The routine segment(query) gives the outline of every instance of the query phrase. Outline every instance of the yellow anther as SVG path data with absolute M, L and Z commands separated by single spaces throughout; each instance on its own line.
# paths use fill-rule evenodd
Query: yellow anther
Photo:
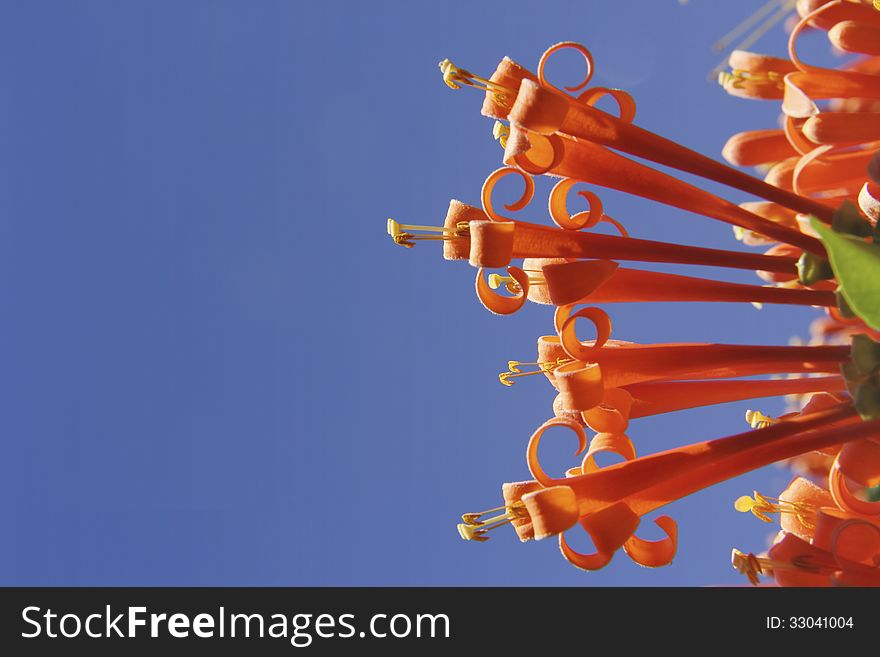
M 772 83 L 779 89 L 784 89 L 784 80 L 782 74 L 776 71 L 756 72 L 752 72 L 741 69 L 734 69 L 730 71 L 721 71 L 718 75 L 718 83 L 723 87 L 742 88 L 747 82 L 756 83 Z
M 507 145 L 507 142 L 510 132 L 509 128 L 500 121 L 495 121 L 493 128 L 493 135 L 494 139 L 498 140 L 502 148 L 506 149 Z
M 508 387 L 513 386 L 515 382 L 510 380 L 513 376 L 525 376 L 530 374 L 534 374 L 536 372 L 532 372 L 524 374 L 513 374 L 510 372 L 504 372 L 498 374 L 499 382 L 503 385 Z
M 411 225 L 401 224 L 388 217 L 387 224 L 387 232 L 396 244 L 409 248 L 415 246 L 415 241 L 443 241 L 459 239 L 467 237 L 469 233 L 469 228 L 467 222 L 460 222 L 453 228 L 419 225 Z M 414 234 L 417 232 L 422 232 L 430 234 Z
M 499 381 L 504 385 L 509 387 L 515 384 L 514 378 L 537 375 L 551 372 L 561 365 L 572 362 L 572 360 L 559 357 L 556 361 L 540 362 L 532 362 L 508 361 L 508 371 L 499 374 Z M 531 371 L 523 372 L 519 367 L 523 365 L 534 366 L 539 369 Z
M 747 410 L 745 414 L 746 422 L 754 429 L 762 429 L 780 422 L 779 418 L 775 418 L 765 415 L 759 411 Z
M 467 70 L 458 68 L 449 59 L 445 59 L 438 64 L 443 76 L 443 81 L 452 89 L 460 89 L 462 85 L 471 87 L 492 93 L 495 101 L 502 105 L 511 105 L 511 100 L 515 95 L 514 91 L 487 79 L 476 75 Z
M 457 525 L 460 536 L 464 540 L 483 542 L 489 539 L 487 532 L 498 527 L 505 525 L 518 518 L 527 517 L 527 513 L 523 502 L 518 501 L 506 506 L 498 507 L 477 513 L 467 513 L 462 516 L 463 522 Z M 504 512 L 483 521 L 483 517 L 498 512 Z
M 517 280 L 511 276 L 503 276 L 494 272 L 488 276 L 487 281 L 490 288 L 495 289 L 504 286 L 506 290 L 512 294 L 518 294 L 523 290 Z M 524 270 L 529 274 L 528 279 L 529 285 L 545 285 L 546 281 L 540 271 L 536 270 Z
M 759 581 L 759 575 L 771 575 L 774 571 L 797 570 L 813 573 L 824 573 L 829 574 L 838 568 L 837 564 L 831 567 L 819 563 L 810 555 L 802 555 L 796 556 L 789 561 L 782 561 L 764 557 L 759 557 L 751 553 L 746 554 L 734 548 L 731 555 L 731 563 L 736 570 L 745 575 L 753 585 L 757 585 Z
M 745 575 L 753 585 L 759 585 L 759 575 L 766 574 L 761 560 L 752 553 L 745 554 L 734 548 L 731 555 L 731 563 L 736 570 Z
M 752 497 L 742 496 L 735 501 L 734 506 L 737 511 L 744 513 L 751 513 L 763 521 L 768 523 L 772 522 L 770 514 L 781 514 L 786 513 L 795 515 L 802 525 L 808 528 L 814 527 L 815 506 L 802 503 L 784 501 L 777 498 L 766 498 L 755 490 Z

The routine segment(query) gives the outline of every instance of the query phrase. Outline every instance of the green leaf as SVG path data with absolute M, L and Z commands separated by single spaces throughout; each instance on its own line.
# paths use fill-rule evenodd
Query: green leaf
M 880 331 L 880 247 L 856 238 L 836 232 L 815 218 L 811 218 L 811 225 L 820 236 L 827 249 L 830 262 L 845 298 L 851 309 L 871 327 Z

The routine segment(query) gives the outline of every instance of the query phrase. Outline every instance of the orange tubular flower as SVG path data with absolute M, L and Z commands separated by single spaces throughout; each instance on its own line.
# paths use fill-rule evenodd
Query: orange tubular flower
M 503 484 L 501 507 L 464 515 L 458 531 L 465 540 L 486 541 L 491 530 L 511 524 L 521 541 L 557 537 L 563 556 L 580 569 L 603 568 L 621 548 L 637 563 L 652 568 L 670 563 L 677 552 L 677 522 L 665 515 L 654 520 L 666 538 L 650 542 L 635 535 L 643 517 L 683 497 L 771 463 L 785 462 L 811 477 L 795 477 L 777 499 L 757 493 L 736 499 L 735 508 L 770 523 L 778 514 L 781 531 L 765 556 L 733 551 L 733 566 L 756 584 L 767 574 L 779 585 L 880 585 L 880 347 L 875 316 L 851 285 L 838 255 L 841 241 L 866 253 L 880 245 L 880 46 L 880 12 L 865 2 L 799 0 L 787 60 L 734 49 L 720 83 L 731 95 L 780 101 L 784 119 L 778 129 L 741 131 L 728 139 L 722 154 L 731 165 L 761 167 L 763 181 L 634 125 L 635 101 L 625 90 L 588 87 L 595 65 L 587 48 L 565 41 L 542 55 L 535 74 L 506 57 L 487 79 L 443 61 L 440 65 L 447 86 L 472 86 L 484 92 L 482 114 L 498 119 L 493 133 L 504 149 L 503 167 L 490 174 L 481 188 L 482 209 L 452 200 L 443 226 L 408 226 L 389 219 L 388 232 L 396 243 L 410 248 L 418 240 L 440 241 L 445 259 L 466 260 L 477 269 L 475 285 L 479 300 L 495 314 L 513 314 L 530 301 L 556 306 L 553 335 L 539 337 L 534 362 L 510 361 L 499 382 L 510 387 L 523 377 L 544 375 L 556 391 L 552 417 L 532 434 L 525 455 L 533 480 Z M 802 305 L 821 308 L 825 315 L 813 322 L 808 346 L 793 339 L 790 346 L 698 342 L 638 343 L 612 339 L 612 319 L 597 304 L 639 302 L 736 302 Z M 638 239 L 607 213 L 595 191 L 576 192 L 586 210 L 570 212 L 575 187 L 583 182 L 614 189 L 732 225 L 737 239 L 765 253 L 744 253 Z M 626 431 L 639 418 L 724 403 L 784 395 L 790 411 L 776 418 L 751 409 L 745 413 L 751 431 L 640 456 Z M 870 55 L 836 70 L 807 65 L 796 56 L 797 38 L 808 27 L 826 31 L 828 40 L 841 50 Z M 545 431 L 560 426 L 576 433 L 579 461 L 560 478 L 547 475 L 537 455 Z M 619 266 L 626 261 L 712 266 L 754 271 L 768 285 L 740 283 Z M 583 56 L 588 72 L 580 84 L 560 89 L 549 83 L 544 71 L 550 56 L 565 48 Z M 738 205 L 627 156 L 632 156 L 742 190 L 760 199 Z M 534 175 L 558 178 L 544 210 L 556 227 L 520 221 L 506 215 L 525 210 L 535 195 Z M 494 204 L 493 190 L 510 174 L 521 178 L 525 190 L 514 203 Z M 582 555 L 567 542 L 566 532 L 578 525 L 589 534 L 596 551 Z M 758 34 L 785 16 L 793 2 L 760 10 Z M 604 468 L 596 464 L 598 453 L 616 453 L 624 462 Z M 576 330 L 579 319 L 591 322 L 596 338 L 582 341 Z M 604 97 L 616 101 L 616 112 L 599 111 L 595 104 Z M 853 255 L 850 271 L 875 272 Z M 590 232 L 600 224 L 620 234 Z
M 607 467 L 587 474 L 559 479 L 548 476 L 538 462 L 538 447 L 544 431 L 551 426 L 563 425 L 575 430 L 582 453 L 587 442 L 581 426 L 557 419 L 549 420 L 532 435 L 527 452 L 527 459 L 532 476 L 545 488 L 566 486 L 574 493 L 563 510 L 568 518 L 575 516 L 589 533 L 600 554 L 607 557 L 623 544 L 636 528 L 640 517 L 676 500 L 707 487 L 776 461 L 832 445 L 859 440 L 875 435 L 880 427 L 880 420 L 862 423 L 848 403 L 791 419 L 768 427 L 729 437 L 681 447 Z M 563 515 L 557 507 L 546 508 L 540 499 L 526 506 L 533 523 L 545 513 L 551 518 L 558 519 Z M 579 566 L 585 565 L 560 537 L 563 554 Z
M 731 283 L 678 275 L 630 269 L 618 268 L 616 263 L 608 260 L 563 262 L 540 260 L 526 260 L 524 266 L 528 270 L 538 268 L 543 275 L 543 281 L 530 280 L 530 299 L 554 305 L 632 302 L 726 302 L 771 303 L 818 306 L 837 306 L 834 292 L 804 289 L 791 289 Z M 531 294 L 539 290 L 539 294 Z
M 569 97 L 545 81 L 543 69 L 548 57 L 557 50 L 566 47 L 575 48 L 583 53 L 585 49 L 577 44 L 562 43 L 545 52 L 539 65 L 538 83 L 528 77 L 522 80 L 516 94 L 516 100 L 507 115 L 512 124 L 543 136 L 562 135 L 612 148 L 721 183 L 805 213 L 813 214 L 829 222 L 832 215 L 829 208 L 772 187 L 742 172 L 720 163 L 605 112 L 596 109 L 579 99 Z
M 538 134 L 526 133 L 513 126 L 505 154 L 505 162 L 536 172 L 529 162 L 549 162 L 545 173 L 611 188 L 755 231 L 779 241 L 794 245 L 821 256 L 825 253 L 821 243 L 814 238 L 767 220 L 710 193 L 656 170 L 623 157 L 601 146 L 556 135 L 549 139 Z M 535 93 L 556 99 L 556 95 L 546 91 L 528 81 L 523 81 L 523 87 L 530 84 Z M 821 210 L 811 213 L 826 218 L 830 216 L 830 208 L 823 205 Z M 519 99 L 526 97 L 525 92 L 521 90 Z
M 778 255 L 768 255 L 691 246 L 613 235 L 566 230 L 519 221 L 494 221 L 480 208 L 452 199 L 443 227 L 404 225 L 389 219 L 388 233 L 397 244 L 411 248 L 418 241 L 443 241 L 443 257 L 448 260 L 469 260 L 473 266 L 491 268 L 506 267 L 513 259 L 530 258 L 611 258 L 618 260 L 711 266 L 795 275 L 797 257 Z
M 636 384 L 622 387 L 632 398 L 632 409 L 629 416 L 633 419 L 680 410 L 749 399 L 796 394 L 802 394 L 824 392 L 842 392 L 846 390 L 845 380 L 839 376 L 826 376 L 758 381 L 753 380 L 687 381 L 655 382 Z
M 566 230 L 519 221 L 514 222 L 474 221 L 469 226 L 470 243 L 469 250 L 471 265 L 487 267 L 504 267 L 514 259 L 527 258 L 609 258 L 617 260 L 712 266 L 793 274 L 796 270 L 796 257 L 767 255 L 705 248 L 613 235 Z

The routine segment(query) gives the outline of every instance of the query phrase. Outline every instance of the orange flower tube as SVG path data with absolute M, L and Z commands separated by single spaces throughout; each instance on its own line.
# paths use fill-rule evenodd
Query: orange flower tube
M 835 307 L 837 302 L 835 292 L 798 288 L 794 289 L 724 282 L 694 277 L 632 269 L 616 268 L 609 276 L 592 265 L 599 261 L 577 261 L 555 264 L 545 264 L 542 268 L 547 299 L 552 305 L 634 302 L 746 302 Z M 533 284 L 531 290 L 540 289 Z M 529 264 L 523 266 L 528 270 Z
M 504 161 L 535 172 L 534 165 L 528 162 L 546 162 L 546 173 L 557 176 L 595 184 L 638 196 L 748 229 L 824 257 L 824 247 L 817 239 L 763 218 L 721 198 L 647 166 L 628 159 L 605 148 L 589 142 L 562 138 L 556 135 L 549 138 L 513 129 L 507 143 Z M 820 213 L 812 213 L 830 220 L 831 212 L 826 205 Z M 538 92 L 554 95 L 534 87 Z M 523 87 L 530 83 L 524 80 Z
M 839 371 L 840 364 L 851 357 L 850 345 L 796 346 L 773 346 L 688 343 L 655 344 L 613 343 L 607 339 L 611 332 L 611 322 L 607 315 L 598 308 L 586 308 L 572 314 L 572 305 L 557 308 L 555 320 L 559 341 L 540 339 L 538 345 L 540 362 L 554 362 L 562 356 L 574 361 L 555 370 L 554 377 L 580 366 L 594 364 L 599 366 L 604 389 L 619 387 L 654 380 L 674 380 L 712 378 L 733 378 L 762 374 L 808 372 L 815 373 Z M 597 339 L 589 344 L 580 342 L 575 333 L 575 320 L 585 318 L 593 322 L 597 330 Z
M 839 376 L 826 376 L 768 380 L 667 381 L 636 384 L 623 387 L 632 396 L 632 406 L 628 416 L 633 419 L 704 406 L 766 397 L 823 392 L 842 392 L 846 390 L 845 380 Z
M 527 451 L 527 462 L 533 477 L 543 486 L 569 486 L 575 494 L 581 518 L 623 502 L 639 517 L 702 489 L 780 460 L 833 445 L 876 436 L 880 430 L 880 420 L 865 422 L 860 420 L 850 405 L 842 404 L 835 407 L 790 419 L 771 426 L 719 439 L 687 445 L 604 468 L 588 474 L 558 479 L 548 476 L 538 462 L 538 448 L 544 430 L 554 422 L 545 423 L 531 437 Z M 586 446 L 581 439 L 581 450 Z
M 513 222 L 496 222 L 488 221 L 471 221 L 469 228 L 471 244 L 470 259 L 475 266 L 504 267 L 513 259 L 526 258 L 608 258 L 616 260 L 711 266 L 790 274 L 796 274 L 796 258 L 698 247 L 612 235 L 562 229 L 519 221 Z
M 561 134 L 618 150 L 715 181 L 779 204 L 805 214 L 812 214 L 830 224 L 833 210 L 824 205 L 774 187 L 743 172 L 709 158 L 632 124 L 624 122 L 606 113 L 555 93 L 528 79 L 523 79 L 509 116 L 511 122 L 530 131 L 545 135 Z

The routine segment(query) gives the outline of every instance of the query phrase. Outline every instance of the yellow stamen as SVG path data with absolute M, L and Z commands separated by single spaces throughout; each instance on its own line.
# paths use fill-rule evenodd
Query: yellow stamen
M 509 128 L 500 121 L 495 121 L 493 128 L 493 135 L 494 139 L 498 140 L 502 148 L 506 149 L 508 139 L 510 132 Z
M 781 90 L 784 89 L 784 82 L 782 74 L 776 71 L 756 72 L 751 72 L 740 69 L 734 69 L 731 71 L 722 71 L 718 73 L 718 83 L 723 87 L 742 88 L 746 82 L 763 82 L 774 83 L 777 88 Z
M 775 418 L 765 415 L 759 411 L 747 410 L 745 416 L 746 422 L 754 429 L 761 429 L 780 422 L 779 418 Z
M 510 380 L 515 378 L 529 376 L 551 372 L 561 365 L 571 362 L 571 359 L 560 358 L 555 361 L 541 362 L 532 362 L 508 361 L 508 371 L 499 374 L 499 381 L 504 385 L 509 387 L 514 385 L 515 381 Z M 537 366 L 540 369 L 526 372 L 522 372 L 519 368 L 523 365 Z
M 453 228 L 430 226 L 401 224 L 388 217 L 386 230 L 396 244 L 409 248 L 415 246 L 415 241 L 445 241 L 466 238 L 470 232 L 467 222 L 460 222 Z M 414 234 L 415 232 L 438 233 L 425 235 L 419 234 Z
M 515 92 L 508 88 L 476 75 L 467 70 L 458 68 L 449 59 L 445 59 L 438 64 L 443 76 L 443 80 L 451 89 L 459 89 L 462 85 L 471 87 L 492 93 L 496 102 L 502 105 L 511 105 Z
M 464 540 L 483 542 L 488 540 L 487 532 L 498 527 L 508 524 L 515 519 L 527 517 L 524 503 L 519 500 L 510 505 L 498 507 L 477 513 L 467 513 L 462 516 L 463 522 L 457 525 L 460 536 Z M 504 512 L 483 521 L 483 517 L 498 512 Z
M 803 555 L 795 558 L 790 562 L 776 560 L 765 557 L 758 557 L 752 553 L 745 554 L 734 548 L 731 555 L 731 563 L 736 570 L 745 575 L 753 585 L 757 585 L 759 581 L 759 575 L 771 575 L 774 570 L 800 570 L 806 572 L 819 573 L 823 571 L 823 567 L 815 562 L 809 555 Z
M 519 294 L 522 290 L 520 284 L 511 276 L 504 276 L 494 273 L 489 275 L 487 280 L 488 284 L 491 289 L 497 289 L 503 285 L 511 294 Z M 537 270 L 523 270 L 529 273 L 528 281 L 530 285 L 545 285 L 546 282 L 542 274 Z
M 745 554 L 734 548 L 731 555 L 731 563 L 735 569 L 746 576 L 752 585 L 758 585 L 759 581 L 759 575 L 766 574 L 761 560 L 752 553 Z
M 747 496 L 742 496 L 735 501 L 734 506 L 737 511 L 744 513 L 751 513 L 763 521 L 769 523 L 773 521 L 768 514 L 783 513 L 794 514 L 801 523 L 808 528 L 815 528 L 813 518 L 816 512 L 815 508 L 811 505 L 784 501 L 777 498 L 767 498 L 754 490 L 754 498 Z

